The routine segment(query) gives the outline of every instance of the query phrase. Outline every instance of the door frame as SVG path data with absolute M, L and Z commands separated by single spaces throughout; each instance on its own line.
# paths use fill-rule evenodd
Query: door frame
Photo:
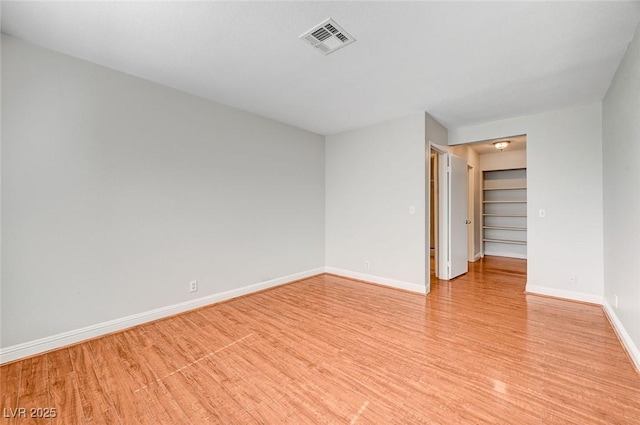
M 468 262 L 476 262 L 475 249 L 475 179 L 475 168 L 469 164 L 467 165 L 468 175 L 468 219 L 470 222 L 468 226 Z
M 440 279 L 445 280 L 449 279 L 447 266 L 449 249 L 448 232 L 448 221 L 442 218 L 448 217 L 448 179 L 447 172 L 449 151 L 445 148 L 430 141 L 428 143 L 427 165 L 428 164 L 426 189 L 427 193 L 426 199 L 428 204 L 426 209 L 427 221 L 427 234 L 426 243 L 430 246 L 430 224 L 432 219 L 431 214 L 430 182 L 431 170 L 431 163 L 430 159 L 431 153 L 437 154 L 438 173 L 437 171 L 438 190 L 436 196 L 434 196 L 435 210 L 438 220 L 435 227 L 435 276 Z M 430 290 L 430 274 L 431 270 L 430 255 L 430 250 L 428 246 L 426 259 L 427 271 L 427 286 Z

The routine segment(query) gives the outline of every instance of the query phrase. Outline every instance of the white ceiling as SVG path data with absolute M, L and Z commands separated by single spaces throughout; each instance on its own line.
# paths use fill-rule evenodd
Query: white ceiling
M 640 2 L 202 2 L 2 2 L 2 32 L 64 53 L 325 135 L 355 128 L 424 110 L 450 128 L 601 101 L 640 19 Z M 325 57 L 297 37 L 330 16 L 356 38 L 356 42 Z

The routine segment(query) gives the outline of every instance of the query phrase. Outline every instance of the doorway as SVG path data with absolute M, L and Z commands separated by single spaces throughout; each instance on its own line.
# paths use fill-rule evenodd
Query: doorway
M 428 176 L 428 221 L 427 228 L 429 232 L 427 256 L 429 286 L 432 278 L 447 280 L 455 278 L 459 272 L 453 272 L 452 261 L 464 262 L 463 274 L 471 262 L 479 261 L 485 255 L 526 259 L 526 253 L 519 255 L 513 253 L 515 247 L 526 249 L 526 223 L 526 210 L 526 172 L 524 182 L 506 182 L 506 187 L 485 187 L 486 170 L 526 168 L 526 135 L 510 137 L 506 148 L 496 146 L 497 139 L 445 147 L 429 143 L 428 160 L 429 171 Z M 463 167 L 462 173 L 458 172 L 458 182 L 464 180 L 464 204 L 460 203 L 460 190 L 457 191 L 455 207 L 451 203 L 454 196 L 450 186 L 453 173 L 448 174 L 448 168 L 452 166 L 453 157 L 458 164 L 458 171 Z M 452 239 L 451 226 L 465 222 L 465 226 L 459 227 L 456 236 Z M 525 212 L 511 211 L 519 204 L 524 204 Z M 513 216 L 503 223 L 501 216 Z M 454 247 L 457 254 L 451 254 Z M 497 197 L 504 194 L 506 199 Z M 458 249 L 463 245 L 463 250 Z
M 429 150 L 429 182 L 427 186 L 429 193 L 427 197 L 429 201 L 428 212 L 429 246 L 427 260 L 429 285 L 431 277 L 445 280 L 449 280 L 466 273 L 468 269 L 468 228 L 470 223 L 468 203 L 469 195 L 468 190 L 469 172 L 466 159 L 454 155 L 447 148 L 430 143 Z
M 526 154 L 527 136 L 523 134 L 470 143 L 463 146 L 475 151 L 478 157 L 478 168 L 474 174 L 475 180 L 476 226 L 474 230 L 476 255 L 527 260 L 527 231 L 528 225 L 527 208 L 527 167 Z
M 448 242 L 446 229 L 447 225 L 447 175 L 448 151 L 443 147 L 430 143 L 429 148 L 429 163 L 430 167 L 429 176 L 429 205 L 428 209 L 429 233 L 429 250 L 427 266 L 427 277 L 429 282 L 432 275 L 436 278 L 441 279 L 446 278 L 447 272 L 448 252 L 447 248 Z

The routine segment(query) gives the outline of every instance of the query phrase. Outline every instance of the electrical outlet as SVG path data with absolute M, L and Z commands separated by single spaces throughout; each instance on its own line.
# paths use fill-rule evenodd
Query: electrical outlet
M 616 295 L 615 294 L 614 299 L 615 308 L 618 308 L 618 296 Z
M 366 268 L 367 270 L 370 269 L 370 262 L 368 261 L 364 261 L 365 270 Z
M 546 210 L 544 209 L 539 209 L 538 213 L 538 217 L 541 218 L 546 218 Z
M 190 292 L 196 292 L 198 289 L 198 284 L 197 280 L 194 280 L 189 282 L 189 288 Z
M 409 214 L 411 215 L 415 215 L 416 211 L 416 210 L 415 206 L 410 206 L 409 209 Z

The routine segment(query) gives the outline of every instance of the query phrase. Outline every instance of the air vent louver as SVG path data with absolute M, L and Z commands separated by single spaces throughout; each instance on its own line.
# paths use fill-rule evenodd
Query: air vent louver
M 331 53 L 355 41 L 355 39 L 334 21 L 329 18 L 320 24 L 314 27 L 300 36 L 299 38 L 304 40 L 321 52 L 326 55 Z
M 325 28 L 320 28 L 313 32 L 312 35 L 315 38 L 319 41 L 323 41 L 328 38 L 332 36 L 331 35 Z

